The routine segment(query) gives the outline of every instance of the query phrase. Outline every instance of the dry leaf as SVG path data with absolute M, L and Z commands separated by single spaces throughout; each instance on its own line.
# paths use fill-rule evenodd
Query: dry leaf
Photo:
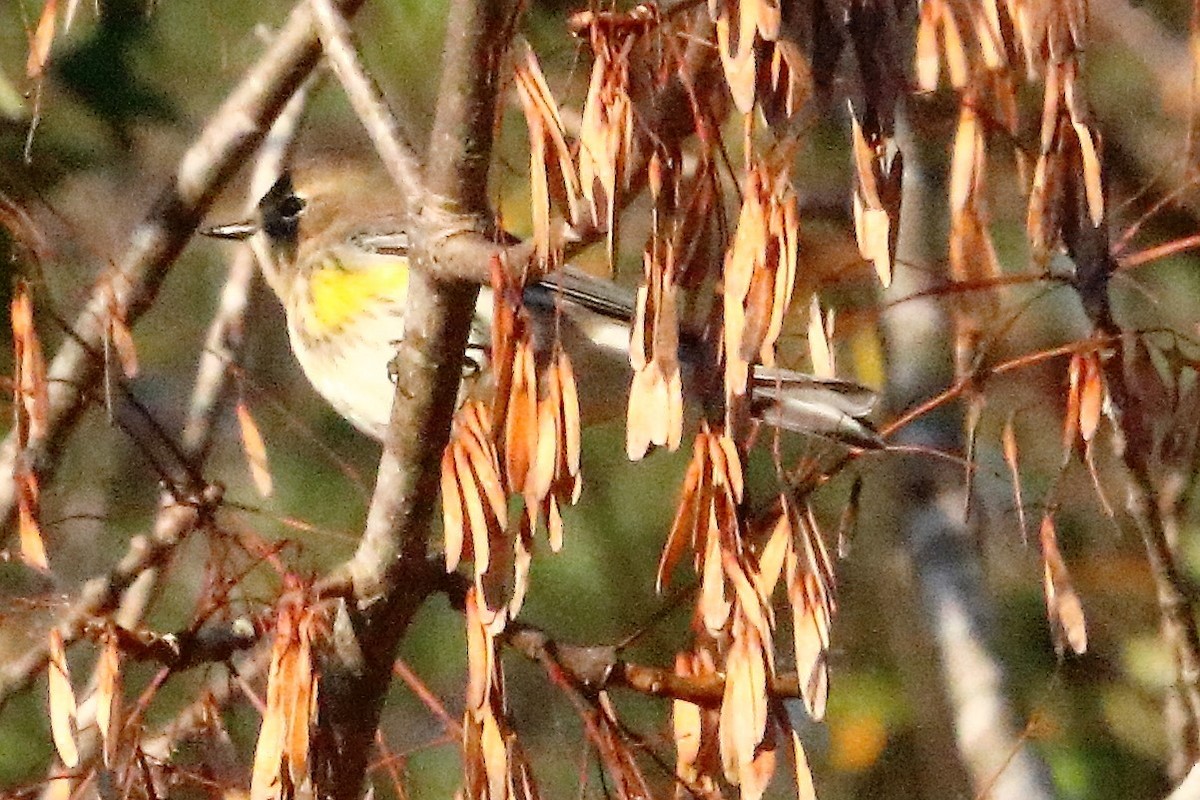
M 679 362 L 678 328 L 673 250 L 670 244 L 652 239 L 643 255 L 644 285 L 638 290 L 629 348 L 630 360 L 633 369 L 627 419 L 627 456 L 632 460 L 640 460 L 652 445 L 678 449 L 682 436 L 683 400 Z
M 1076 654 L 1083 654 L 1087 648 L 1086 624 L 1081 602 L 1073 587 L 1067 568 L 1059 549 L 1052 517 L 1048 514 L 1043 518 L 1040 535 L 1044 567 L 1044 590 L 1047 604 L 1048 616 L 1056 650 L 1061 655 L 1068 646 Z
M 27 76 L 31 78 L 40 78 L 43 74 L 48 61 L 55 33 L 57 14 L 57 0 L 46 0 L 37 26 L 30 39 L 29 50 L 26 66 Z
M 477 800 L 507 800 L 512 797 L 508 790 L 514 786 L 513 767 L 517 765 L 523 792 L 533 790 L 528 767 L 504 716 L 504 686 L 496 651 L 495 637 L 500 629 L 496 622 L 502 614 L 493 616 L 488 612 L 476 586 L 468 590 L 465 601 L 468 659 L 468 680 L 463 729 L 463 759 L 467 796 Z
M 513 367 L 513 379 L 507 404 L 504 432 L 504 445 L 506 476 L 509 487 L 516 492 L 524 493 L 529 471 L 536 457 L 538 422 L 537 398 L 538 394 L 532 345 L 526 337 L 516 340 Z
M 750 769 L 757 750 L 765 735 L 768 709 L 767 690 L 768 671 L 761 642 L 756 629 L 737 616 L 732 627 L 733 641 L 726 659 L 724 696 L 721 705 L 719 734 L 721 755 L 726 779 L 735 784 L 739 783 L 743 774 Z
M 239 398 L 235 408 L 244 451 L 254 485 L 260 496 L 270 497 L 273 491 L 273 483 L 264 440 L 244 400 Z
M 758 593 L 763 599 L 770 599 L 783 573 L 787 555 L 792 543 L 792 531 L 786 514 L 778 514 L 776 518 L 770 535 L 758 558 L 758 569 L 755 575 Z
M 763 742 L 757 749 L 753 759 L 749 764 L 743 765 L 739 778 L 740 800 L 760 800 L 764 794 L 775 772 L 777 759 L 777 752 L 772 734 L 769 729 Z
M 318 626 L 317 609 L 293 595 L 282 602 L 277 613 L 276 628 L 267 679 L 267 699 L 253 763 L 250 800 L 271 800 L 283 792 L 297 791 L 311 780 L 308 770 L 311 725 L 316 709 L 317 676 L 313 661 L 312 642 Z
M 726 79 L 735 105 L 741 113 L 748 114 L 753 109 L 755 93 L 756 71 L 754 56 L 754 13 L 752 0 L 747 0 L 739 3 L 740 11 L 738 22 L 737 49 L 731 50 L 731 23 L 728 10 L 732 3 L 725 3 L 720 14 L 715 20 L 717 43 Z
M 42 439 L 46 429 L 49 413 L 48 385 L 46 375 L 46 367 L 34 325 L 32 303 L 27 286 L 22 283 L 16 287 L 11 305 L 10 314 L 14 343 L 14 362 L 18 444 L 23 448 L 28 442 Z
M 73 791 L 72 779 L 68 776 L 48 777 L 45 790 L 40 796 L 41 800 L 68 800 L 72 797 Z
M 675 517 L 661 555 L 656 577 L 656 591 L 661 593 L 685 548 L 690 546 L 695 548 L 698 542 L 702 506 L 707 510 L 707 496 L 709 489 L 706 462 L 707 444 L 702 436 L 697 436 L 694 443 L 693 457 L 685 474 L 683 486 Z
M 71 684 L 62 635 L 57 628 L 52 628 L 49 635 L 48 662 L 47 672 L 50 728 L 57 753 L 64 766 L 69 769 L 75 769 L 79 764 L 79 754 L 76 742 L 77 703 Z
M 804 51 L 792 41 L 781 39 L 770 45 L 770 60 L 767 67 L 768 73 L 765 80 L 760 69 L 759 84 L 760 102 L 769 121 L 780 112 L 784 118 L 792 118 L 808 101 L 814 93 L 814 82 L 812 66 Z
M 16 472 L 13 477 L 16 486 L 18 506 L 18 527 L 20 546 L 20 555 L 23 562 L 32 567 L 45 572 L 49 571 L 48 559 L 38 520 L 40 515 L 40 495 L 36 478 L 30 471 L 22 469 Z
M 1081 372 L 1079 380 L 1079 403 L 1078 412 L 1080 437 L 1089 444 L 1094 437 L 1099 425 L 1104 405 L 1105 388 L 1098 354 L 1094 350 L 1081 356 Z
M 626 188 L 628 179 L 627 173 L 633 150 L 633 104 L 629 94 L 629 64 L 630 50 L 635 40 L 633 36 L 615 36 L 611 39 L 594 35 L 591 41 L 594 57 L 590 83 L 582 114 L 579 136 L 578 166 L 581 193 L 591 207 L 593 224 L 607 232 L 608 256 L 612 264 L 616 231 L 616 208 L 618 193 Z
M 492 440 L 493 434 L 486 406 L 478 402 L 471 402 L 463 406 L 462 413 L 464 420 L 461 433 L 456 440 L 470 468 L 470 472 L 461 476 L 462 481 L 470 479 L 477 488 L 477 492 L 484 501 L 489 526 L 497 530 L 503 530 L 508 523 L 507 495 L 501 478 L 497 452 Z
M 774 616 L 769 597 L 759 591 L 759 583 L 757 574 L 752 576 L 731 549 L 722 549 L 722 566 L 726 577 L 732 588 L 738 610 L 745 623 L 756 630 L 765 653 L 772 654 L 772 638 L 771 633 L 774 623 Z M 768 661 L 773 657 L 768 655 Z
M 563 428 L 565 443 L 566 474 L 574 477 L 580 475 L 581 461 L 581 423 L 577 385 L 573 368 L 565 351 L 559 350 L 557 367 L 558 375 L 557 379 L 560 387 Z
M 793 548 L 788 551 L 785 567 L 789 603 L 792 609 L 795 658 L 802 696 L 810 716 L 817 720 L 823 719 L 827 699 L 829 682 L 828 659 L 831 620 L 835 610 L 832 571 L 818 533 L 786 504 L 782 513 L 790 515 L 793 529 L 800 532 L 804 546 L 803 557 Z
M 1064 419 L 1063 445 L 1064 453 L 1064 463 L 1069 459 L 1079 432 L 1082 390 L 1083 362 L 1083 356 L 1078 353 L 1073 353 L 1070 360 L 1068 370 L 1068 389 Z
M 507 607 L 507 613 L 510 618 L 516 618 L 522 607 L 529 587 L 529 573 L 532 561 L 532 544 L 536 510 L 528 507 L 521 519 L 518 534 L 513 537 L 513 578 L 511 594 Z
M 526 120 L 530 139 L 532 214 L 535 244 L 539 260 L 550 263 L 556 260 L 553 253 L 557 243 L 551 240 L 550 216 L 552 199 L 559 198 L 567 205 L 570 224 L 582 222 L 582 193 L 571 152 L 566 142 L 561 116 L 533 51 L 522 39 L 517 41 L 518 56 L 514 70 L 514 81 Z
M 698 611 L 706 630 L 715 634 L 723 630 L 730 616 L 733 605 L 727 596 L 720 544 L 719 525 L 714 507 L 710 505 L 707 509 L 708 531 L 704 537 L 703 566 L 701 572 L 701 585 L 698 600 Z
M 724 262 L 723 285 L 723 314 L 725 349 L 725 385 L 727 406 L 733 406 L 733 398 L 745 395 L 750 362 L 774 365 L 774 349 L 793 292 L 798 244 L 798 225 L 795 196 L 788 174 L 789 160 L 777 152 L 775 162 L 761 161 L 749 169 L 736 232 Z
M 938 24 L 941 8 L 939 0 L 928 0 L 920 5 L 915 52 L 916 64 L 915 71 L 919 90 L 923 92 L 933 92 L 937 88 L 940 72 L 940 62 L 938 50 L 937 35 Z
M 958 25 L 951 7 L 946 6 L 941 16 L 943 52 L 951 85 L 956 89 L 960 89 L 967 85 L 970 77 L 969 61 Z
M 696 781 L 699 775 L 697 764 L 700 753 L 702 737 L 702 710 L 699 706 L 684 700 L 675 699 L 672 703 L 672 725 L 677 761 L 676 773 L 684 780 L 690 783 Z M 695 676 L 691 655 L 684 653 L 676 654 L 674 669 L 676 674 L 686 677 Z
M 797 793 L 797 800 L 816 800 L 816 792 L 811 770 L 809 766 L 803 746 L 798 733 L 793 729 L 789 729 L 795 772 L 795 778 Z
M 477 590 L 473 587 L 468 590 L 464 605 L 467 636 L 468 676 L 466 691 L 466 705 L 468 710 L 481 710 L 488 701 L 495 666 L 492 636 L 482 617 Z
M 852 150 L 855 168 L 855 182 L 852 196 L 856 238 L 862 258 L 872 263 L 882 285 L 886 288 L 890 286 L 896 244 L 898 236 L 903 160 L 900 152 L 895 149 L 891 139 L 878 132 L 864 132 L 851 106 L 852 136 Z
M 1023 542 L 1028 542 L 1026 517 L 1023 503 L 1019 468 L 1018 463 L 1018 447 L 1015 432 L 1014 415 L 1010 414 L 1007 418 L 1002 433 L 1002 448 L 1005 461 L 1009 469 L 1012 482 L 1013 493 Z
M 487 780 L 488 793 L 486 797 L 501 800 L 509 795 L 506 790 L 509 779 L 509 767 L 508 751 L 495 714 L 490 705 L 485 707 L 481 715 L 482 732 L 481 737 L 481 748 Z
M 1000 269 L 989 234 L 985 192 L 986 146 L 983 128 L 975 108 L 979 100 L 975 93 L 968 91 L 961 105 L 952 161 L 949 194 L 951 217 L 950 242 L 950 263 L 952 276 L 959 281 L 982 281 L 999 277 Z M 988 317 L 995 302 L 990 292 L 980 296 L 981 307 L 971 318 Z M 966 327 L 973 329 L 975 323 L 967 322 Z
M 118 744 L 121 714 L 120 698 L 120 657 L 116 634 L 111 630 L 107 630 L 101 639 L 102 647 L 96 668 L 96 707 L 95 718 L 102 742 L 102 752 L 104 764 L 110 767 Z
M 827 328 L 821 312 L 818 296 L 813 294 L 809 314 L 808 339 L 813 374 L 819 377 L 832 378 L 836 376 L 836 371 L 833 351 L 831 343 L 832 333 L 832 310 L 830 318 L 830 324 Z
M 1093 227 L 1099 227 L 1104 217 L 1104 196 L 1100 163 L 1097 144 L 1089 127 L 1079 122 L 1073 122 L 1073 127 L 1078 139 L 1083 169 L 1084 185 L 1090 220 Z
M 440 483 L 443 518 L 443 529 L 446 569 L 448 573 L 455 571 L 463 555 L 463 547 L 465 536 L 464 500 L 456 474 L 456 462 L 453 450 L 454 445 L 453 440 L 443 452 L 441 460 Z
M 469 455 L 463 446 L 455 446 L 452 451 L 457 482 L 461 492 L 462 504 L 468 521 L 476 576 L 486 573 L 489 567 L 491 548 L 491 525 L 490 504 L 485 504 L 479 485 L 471 468 Z

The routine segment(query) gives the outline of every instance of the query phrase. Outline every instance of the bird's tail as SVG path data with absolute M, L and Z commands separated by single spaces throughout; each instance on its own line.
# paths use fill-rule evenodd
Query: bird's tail
M 756 366 L 751 383 L 751 410 L 755 417 L 784 430 L 823 436 L 860 448 L 873 449 L 884 447 L 884 442 L 867 418 L 874 406 L 877 396 L 872 390 L 855 383 L 836 379 L 820 378 L 794 371 Z
M 750 410 L 756 418 L 785 430 L 831 438 L 855 447 L 875 449 L 885 446 L 883 440 L 867 419 L 877 397 L 874 391 L 849 381 L 816 377 L 795 371 L 755 366 L 750 388 Z M 633 294 L 625 288 L 569 267 L 545 277 L 543 282 L 526 288 L 525 302 L 537 319 L 555 320 L 555 313 L 562 314 L 552 326 L 547 322 L 547 334 L 568 335 L 577 328 L 582 339 L 622 364 L 621 377 L 625 380 L 629 342 L 629 326 L 634 316 Z M 690 376 L 691 391 L 711 410 L 720 405 L 722 392 L 711 374 L 718 360 L 710 344 L 694 334 L 680 331 L 680 359 Z

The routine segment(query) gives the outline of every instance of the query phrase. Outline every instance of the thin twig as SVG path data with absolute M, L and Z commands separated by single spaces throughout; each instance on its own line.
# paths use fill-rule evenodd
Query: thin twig
M 457 740 L 461 740 L 462 734 L 462 727 L 458 720 L 449 714 L 440 699 L 429 688 L 425 683 L 407 664 L 403 659 L 397 659 L 393 666 L 393 673 L 402 680 L 431 712 L 439 719 L 448 734 Z
M 331 0 L 310 0 L 325 55 L 334 73 L 394 182 L 400 190 L 408 208 L 418 208 L 424 198 L 423 178 L 419 162 L 412 148 L 403 136 L 399 122 L 389 109 L 378 87 L 360 64 L 352 33 L 343 14 L 336 8 Z
M 109 574 L 88 580 L 73 604 L 60 615 L 57 626 L 65 644 L 70 645 L 82 635 L 85 623 L 115 610 L 123 593 L 143 571 L 165 563 L 185 536 L 203 524 L 221 499 L 219 490 L 214 488 L 203 506 L 173 504 L 158 516 L 152 536 L 135 536 L 120 563 Z M 44 645 L 39 645 L 19 658 L 7 663 L 0 672 L 0 712 L 15 693 L 25 690 L 48 663 L 48 651 Z
M 574 645 L 555 641 L 546 632 L 532 625 L 511 622 L 500 638 L 503 642 L 536 663 L 551 664 L 575 685 L 593 691 L 619 687 L 652 697 L 681 700 L 712 708 L 720 705 L 724 696 L 725 678 L 721 675 L 684 676 L 662 667 L 632 663 L 620 658 L 616 647 L 601 645 Z M 784 673 L 769 677 L 767 691 L 770 696 L 782 699 L 794 699 L 802 697 L 797 673 Z

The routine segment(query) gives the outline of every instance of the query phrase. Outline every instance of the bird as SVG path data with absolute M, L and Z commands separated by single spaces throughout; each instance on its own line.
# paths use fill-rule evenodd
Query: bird
M 384 441 L 395 390 L 388 368 L 403 330 L 411 261 L 408 219 L 385 172 L 354 165 L 297 165 L 283 172 L 248 219 L 202 229 L 207 237 L 229 240 L 259 239 L 257 251 L 263 276 L 285 310 L 290 347 L 312 386 L 338 413 L 366 435 Z M 631 376 L 629 356 L 630 331 L 635 315 L 635 294 L 623 286 L 568 265 L 523 288 L 523 298 L 538 355 L 560 342 L 579 377 L 580 414 L 585 425 L 623 415 Z M 885 443 L 868 419 L 877 397 L 870 388 L 848 381 L 757 364 L 749 381 L 749 408 L 755 417 L 780 429 L 832 439 L 863 450 L 883 448 Z M 685 391 L 711 413 L 722 405 L 716 350 L 696 333 L 680 331 L 679 356 Z M 495 292 L 487 285 L 480 289 L 464 361 L 462 400 L 473 386 L 486 385 L 491 372 L 490 348 Z

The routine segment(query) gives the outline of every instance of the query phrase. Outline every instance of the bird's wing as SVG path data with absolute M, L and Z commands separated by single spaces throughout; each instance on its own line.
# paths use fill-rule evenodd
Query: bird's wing
M 356 245 L 370 252 L 389 256 L 408 255 L 410 244 L 410 238 L 406 232 L 401 231 L 393 233 L 365 233 L 354 237 Z
M 560 270 L 545 276 L 542 281 L 526 288 L 524 297 L 526 304 L 538 307 L 551 307 L 560 297 L 592 312 L 614 320 L 630 323 L 634 316 L 634 293 L 611 281 L 594 277 L 579 269 L 568 265 Z

